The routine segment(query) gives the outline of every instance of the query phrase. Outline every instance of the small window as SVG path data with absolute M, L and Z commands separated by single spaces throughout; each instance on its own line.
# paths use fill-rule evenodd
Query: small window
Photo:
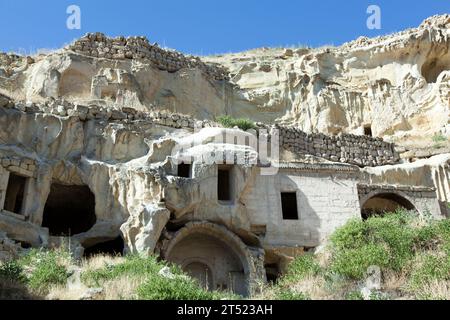
M 366 125 L 365 127 L 364 125 L 364 135 L 372 137 L 372 130 L 370 125 Z
M 10 174 L 5 197 L 4 210 L 15 213 L 20 214 L 22 213 L 25 188 L 27 178 L 11 173 Z
M 284 221 L 285 220 L 298 220 L 297 201 L 296 193 L 294 192 L 284 192 L 282 194 L 281 192 L 282 211 Z
M 191 178 L 191 164 L 180 163 L 177 168 L 177 176 L 187 178 Z
M 229 167 L 219 167 L 218 172 L 218 200 L 223 201 L 230 201 L 231 199 L 231 194 L 230 175 L 231 171 Z

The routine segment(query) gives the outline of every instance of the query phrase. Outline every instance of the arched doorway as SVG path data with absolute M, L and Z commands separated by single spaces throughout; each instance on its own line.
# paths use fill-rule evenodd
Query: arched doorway
M 366 219 L 372 216 L 381 215 L 385 214 L 387 212 L 393 212 L 399 209 L 416 210 L 413 204 L 407 199 L 403 196 L 395 193 L 382 192 L 371 195 L 367 198 L 362 205 L 361 210 L 362 219 Z
M 188 224 L 183 228 L 177 232 L 165 250 L 165 259 L 181 266 L 184 271 L 197 279 L 202 286 L 211 290 L 229 290 L 246 297 L 249 293 L 249 286 L 250 270 L 249 266 L 250 260 L 245 244 L 235 235 L 223 227 L 207 222 L 194 222 Z

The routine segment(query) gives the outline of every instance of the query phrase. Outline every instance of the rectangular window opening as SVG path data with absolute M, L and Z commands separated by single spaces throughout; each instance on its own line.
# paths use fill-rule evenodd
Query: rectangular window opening
M 218 200 L 221 201 L 231 201 L 231 180 L 230 182 L 231 169 L 228 167 L 219 167 L 218 170 Z
M 365 127 L 364 125 L 364 135 L 371 137 L 372 137 L 372 130 L 370 125 L 366 125 Z
M 23 205 L 25 189 L 27 178 L 17 175 L 13 173 L 10 173 L 6 192 L 5 196 L 4 209 L 7 211 L 19 214 L 21 214 L 23 209 Z
M 191 178 L 192 174 L 191 173 L 191 164 L 179 163 L 177 169 L 177 176 L 187 178 Z
M 286 220 L 298 220 L 298 218 L 297 197 L 295 192 L 282 192 L 281 195 L 282 209 L 283 219 Z

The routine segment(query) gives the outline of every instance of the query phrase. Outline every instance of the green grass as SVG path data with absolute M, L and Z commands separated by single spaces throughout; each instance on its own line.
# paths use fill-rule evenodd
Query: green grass
M 369 266 L 374 265 L 387 269 L 398 271 L 405 267 L 412 259 L 414 255 L 415 244 L 420 243 L 421 229 L 414 228 L 412 223 L 415 218 L 415 214 L 402 211 L 398 211 L 381 217 L 371 217 L 367 221 L 357 220 L 353 220 L 337 230 L 331 237 L 331 242 L 333 254 L 331 269 L 335 272 L 353 279 L 361 279 Z
M 47 251 L 43 250 L 32 249 L 24 256 L 17 260 L 4 263 L 0 266 L 0 278 L 8 280 L 14 283 L 22 284 L 28 288 L 30 292 L 38 294 L 46 294 L 52 286 L 65 284 L 69 276 L 66 266 L 71 262 L 70 254 L 64 251 L 54 250 Z
M 8 261 L 0 265 L 0 282 L 1 280 L 2 279 L 12 281 L 23 282 L 24 280 L 23 269 L 21 265 L 16 261 L 12 260 L 14 261 Z
M 227 296 L 223 293 L 206 291 L 199 286 L 198 283 L 191 278 L 179 276 L 177 278 L 173 279 L 163 277 L 156 274 L 148 275 L 148 278 L 145 283 L 138 287 L 138 295 L 139 299 L 148 300 L 216 300 Z
M 435 134 L 432 138 L 433 142 L 438 143 L 442 142 L 446 142 L 447 140 L 447 139 L 444 135 L 440 134 Z
M 136 255 L 128 255 L 123 263 L 112 265 L 108 265 L 103 268 L 94 270 L 88 270 L 82 273 L 82 281 L 89 286 L 93 286 L 97 287 L 102 285 L 106 281 L 118 278 L 123 275 L 134 276 L 145 276 L 159 272 L 160 269 L 166 265 L 164 262 L 158 262 L 154 256 L 147 257 L 143 257 Z
M 378 266 L 383 274 L 390 273 L 396 274 L 399 279 L 406 277 L 406 283 L 397 289 L 407 296 L 414 296 L 418 299 L 449 298 L 438 294 L 430 294 L 430 288 L 437 283 L 444 286 L 450 279 L 450 219 L 436 220 L 425 217 L 419 217 L 415 212 L 398 211 L 393 213 L 387 213 L 383 216 L 371 217 L 365 221 L 358 219 L 351 220 L 334 232 L 331 237 L 327 248 L 328 258 L 320 265 L 317 256 L 306 254 L 297 258 L 289 265 L 287 273 L 276 283 L 274 291 L 289 295 L 289 289 L 300 283 L 308 276 L 313 276 L 322 279 L 323 289 L 333 292 L 341 291 L 341 297 L 348 299 L 363 299 L 358 288 L 365 279 L 369 266 Z M 377 300 L 389 298 L 390 294 L 383 292 L 378 292 L 369 299 Z M 310 279 L 305 281 L 315 281 Z
M 297 281 L 303 279 L 307 276 L 312 275 L 317 275 L 322 271 L 320 266 L 316 260 L 313 254 L 307 253 L 295 258 L 293 262 L 291 262 L 285 275 L 281 278 L 280 283 L 288 283 Z
M 62 250 L 39 250 L 33 249 L 25 256 L 18 261 L 20 263 L 24 271 L 24 276 L 29 287 L 33 290 L 42 293 L 47 292 L 52 286 L 65 284 L 69 276 L 67 268 L 71 261 L 70 253 Z
M 304 291 L 312 285 L 322 287 L 318 292 L 330 291 L 339 292 L 341 299 L 362 299 L 359 289 L 370 266 L 378 266 L 384 276 L 387 272 L 401 276 L 405 279 L 404 284 L 397 289 L 407 296 L 413 296 L 419 299 L 448 299 L 443 289 L 433 293 L 433 286 L 445 284 L 450 281 L 450 219 L 435 220 L 419 216 L 414 212 L 398 211 L 381 216 L 371 217 L 365 221 L 355 219 L 348 222 L 332 234 L 326 250 L 326 259 L 319 260 L 317 256 L 309 253 L 296 257 L 289 265 L 286 272 L 277 283 L 267 288 L 275 299 L 286 300 L 303 300 L 310 299 L 313 293 Z M 202 300 L 240 298 L 227 292 L 211 291 L 204 290 L 197 281 L 187 276 L 180 268 L 165 261 L 160 261 L 154 256 L 146 257 L 135 255 L 129 255 L 115 264 L 107 265 L 98 269 L 86 270 L 81 275 L 82 282 L 90 287 L 104 287 L 106 282 L 125 277 L 140 279 L 135 290 L 135 297 L 140 299 L 163 300 Z M 67 267 L 73 263 L 68 252 L 60 250 L 45 251 L 32 249 L 20 259 L 0 264 L 0 281 L 5 280 L 22 285 L 32 293 L 43 296 L 54 286 L 66 284 L 69 275 Z M 370 299 L 386 299 L 392 293 L 378 292 Z M 173 276 L 169 278 L 160 275 L 158 271 L 167 266 Z M 302 281 L 308 282 L 310 286 L 301 286 Z
M 195 280 L 186 276 L 177 266 L 171 265 L 164 261 L 158 261 L 155 256 L 145 257 L 137 255 L 130 255 L 126 257 L 124 262 L 114 265 L 108 265 L 100 269 L 84 271 L 82 275 L 82 281 L 89 286 L 101 287 L 107 281 L 116 279 L 122 276 L 140 277 L 144 279 L 144 283 L 137 288 L 137 295 L 139 299 L 148 300 L 206 300 L 228 298 L 232 296 L 224 292 L 212 292 L 204 290 Z M 172 279 L 159 275 L 159 271 L 164 267 L 169 267 L 171 273 L 176 277 Z
M 228 115 L 223 115 L 218 117 L 217 117 L 216 121 L 226 128 L 233 128 L 237 126 L 239 128 L 245 131 L 249 130 L 250 129 L 256 129 L 256 126 L 254 122 L 248 119 L 243 118 L 239 118 L 237 119 L 232 117 Z
M 433 148 L 439 148 L 443 147 L 443 144 L 441 144 L 448 141 L 448 140 L 444 135 L 440 134 L 435 134 L 432 138 L 433 143 L 434 141 Z
M 408 289 L 412 292 L 416 293 L 419 297 L 425 299 L 429 299 L 433 297 L 427 296 L 422 294 L 422 288 L 434 280 L 443 281 L 450 281 L 450 255 L 438 255 L 430 253 L 426 253 L 417 257 L 417 262 L 413 268 L 408 282 Z
M 297 292 L 288 288 L 286 289 L 287 288 L 281 289 L 282 288 L 275 290 L 275 299 L 278 300 L 310 300 L 310 297 L 306 294 L 301 292 Z

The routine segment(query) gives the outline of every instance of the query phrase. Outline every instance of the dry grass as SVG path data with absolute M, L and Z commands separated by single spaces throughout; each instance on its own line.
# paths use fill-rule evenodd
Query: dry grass
M 29 300 L 40 299 L 40 297 L 34 294 L 23 284 L 19 282 L 6 279 L 0 279 L 0 300 Z
M 407 274 L 403 272 L 399 272 L 387 271 L 383 274 L 383 288 L 387 291 L 395 291 L 402 290 L 408 281 Z
M 88 259 L 84 259 L 82 262 L 82 269 L 85 270 L 97 270 L 103 268 L 108 265 L 114 265 L 122 263 L 125 259 L 124 258 L 120 256 L 100 255 L 96 255 Z
M 103 287 L 104 290 L 101 296 L 102 299 L 107 300 L 132 300 L 137 299 L 137 288 L 146 281 L 144 277 L 136 277 L 124 276 L 113 280 L 106 282 Z
M 450 281 L 442 281 L 434 280 L 422 286 L 421 295 L 420 293 L 419 298 L 424 298 L 436 300 L 450 300 Z
M 88 288 L 84 286 L 79 286 L 77 287 L 73 286 L 69 287 L 65 286 L 55 286 L 50 289 L 50 291 L 46 297 L 47 300 L 79 300 L 86 291 Z
M 325 288 L 325 279 L 321 276 L 314 276 L 310 275 L 299 281 L 289 286 L 293 291 L 298 292 L 307 293 L 310 298 L 314 300 L 319 300 L 330 299 L 332 295 Z

